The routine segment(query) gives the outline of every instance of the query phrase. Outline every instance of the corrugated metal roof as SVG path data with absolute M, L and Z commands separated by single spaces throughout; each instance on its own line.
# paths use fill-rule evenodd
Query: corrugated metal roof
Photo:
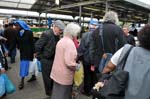
M 106 4 L 106 0 L 60 0 L 60 4 L 59 6 L 55 4 L 55 0 L 0 0 L 0 8 L 14 9 L 19 10 L 25 10 L 34 11 L 42 13 L 44 12 L 49 13 L 59 14 L 70 15 L 74 17 L 79 16 L 79 6 L 82 6 L 82 17 L 91 17 L 92 14 L 94 18 L 99 18 L 99 19 L 103 17 L 105 13 Z M 138 22 L 147 22 L 148 20 L 148 13 L 150 13 L 150 9 L 148 3 L 143 3 L 138 0 L 107 0 L 108 2 L 108 10 L 112 10 L 117 12 L 119 16 L 119 19 L 123 21 Z M 144 0 L 140 0 L 142 1 Z

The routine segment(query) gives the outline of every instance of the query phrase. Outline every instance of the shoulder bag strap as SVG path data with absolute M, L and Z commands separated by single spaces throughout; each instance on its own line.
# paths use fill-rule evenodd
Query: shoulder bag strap
M 121 53 L 122 56 L 120 56 L 119 61 L 117 67 L 118 68 L 123 70 L 125 66 L 127 59 L 133 47 L 132 45 L 129 46 L 128 44 L 128 46 L 124 46 L 124 47 Z M 126 49 L 126 50 L 125 51 L 125 49 Z
M 103 36 L 103 23 L 99 25 L 99 34 L 101 38 L 102 46 L 104 53 L 105 53 L 104 41 Z

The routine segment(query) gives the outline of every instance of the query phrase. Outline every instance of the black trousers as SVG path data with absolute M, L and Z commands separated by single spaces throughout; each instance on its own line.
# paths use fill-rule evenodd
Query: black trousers
M 44 59 L 39 60 L 41 61 L 42 67 L 42 73 L 43 79 L 45 90 L 46 95 L 51 96 L 53 85 L 53 81 L 50 77 L 50 75 L 52 67 L 53 61 L 52 60 Z
M 97 81 L 96 73 L 90 70 L 91 66 L 90 64 L 85 64 L 83 61 L 84 73 L 84 89 L 85 93 L 89 93 L 88 94 L 90 93 L 92 88 L 95 84 Z
M 6 57 L 4 57 L 4 62 L 5 60 L 4 66 L 5 70 L 8 70 L 8 62 Z

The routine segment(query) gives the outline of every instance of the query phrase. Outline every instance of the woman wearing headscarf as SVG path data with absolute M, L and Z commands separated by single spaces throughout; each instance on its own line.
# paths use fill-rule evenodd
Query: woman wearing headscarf
M 13 49 L 14 46 L 15 48 L 16 42 L 20 50 L 20 73 L 21 81 L 18 87 L 19 89 L 23 89 L 24 87 L 24 79 L 27 75 L 28 77 L 29 65 L 30 61 L 32 61 L 33 60 L 34 48 L 33 34 L 31 30 L 27 24 L 23 21 L 21 20 L 19 20 L 15 21 L 15 29 L 16 29 L 18 33 L 17 32 L 16 40 L 10 49 Z
M 73 41 L 73 38 L 76 37 L 77 37 L 77 35 L 80 31 L 81 30 L 80 26 L 74 23 L 69 23 L 64 30 L 64 37 L 60 40 L 59 41 L 56 46 L 55 56 L 51 72 L 50 77 L 53 79 L 54 83 L 52 92 L 52 96 L 51 99 L 70 99 L 71 97 L 72 88 L 74 73 L 77 67 L 79 67 L 78 63 L 76 63 L 77 53 L 76 47 Z

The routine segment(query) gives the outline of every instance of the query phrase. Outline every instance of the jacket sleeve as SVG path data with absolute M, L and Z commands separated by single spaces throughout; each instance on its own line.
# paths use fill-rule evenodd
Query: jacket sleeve
M 53 58 L 54 58 L 55 54 L 56 43 L 57 43 L 55 40 L 54 36 L 52 35 L 50 35 L 50 40 L 49 38 L 46 44 L 47 45 L 43 45 L 45 46 L 43 50 L 43 57 L 48 59 Z
M 12 53 L 12 50 L 16 48 L 16 44 L 17 45 L 19 49 L 19 45 L 17 37 L 18 36 L 16 31 L 14 35 L 15 36 L 13 40 L 13 43 L 12 41 L 8 49 L 10 54 L 11 51 Z
M 94 60 L 96 45 L 95 47 L 94 34 L 93 32 L 92 35 L 90 37 L 90 44 L 89 49 L 90 59 L 91 65 L 94 65 Z
M 76 60 L 77 54 L 76 55 L 76 50 L 72 45 L 68 45 L 68 47 L 67 45 L 64 52 L 64 56 L 65 64 L 69 67 L 73 67 L 77 66 Z
M 48 40 L 46 32 L 43 32 L 40 38 L 38 38 L 40 39 L 36 41 L 35 46 L 35 52 L 41 53 L 41 52 L 43 48 L 46 44 L 47 40 Z
M 126 43 L 125 36 L 122 29 L 120 27 L 120 29 L 117 36 L 118 40 L 118 45 L 117 50 L 124 46 L 127 42 Z
M 57 41 L 56 43 L 54 35 L 50 32 L 52 31 L 45 31 L 42 35 L 40 39 L 35 43 L 35 51 L 37 54 L 37 56 L 39 59 L 42 58 L 42 57 L 47 59 L 54 58 L 56 45 Z
M 34 43 L 33 32 L 32 32 L 30 33 L 29 34 L 29 40 L 31 41 L 28 41 L 32 44 L 31 45 L 32 49 L 31 47 L 33 54 L 35 52 Z
M 84 51 L 86 50 L 85 47 L 85 35 L 83 34 L 80 44 L 78 50 L 78 55 L 77 60 L 83 60 Z

